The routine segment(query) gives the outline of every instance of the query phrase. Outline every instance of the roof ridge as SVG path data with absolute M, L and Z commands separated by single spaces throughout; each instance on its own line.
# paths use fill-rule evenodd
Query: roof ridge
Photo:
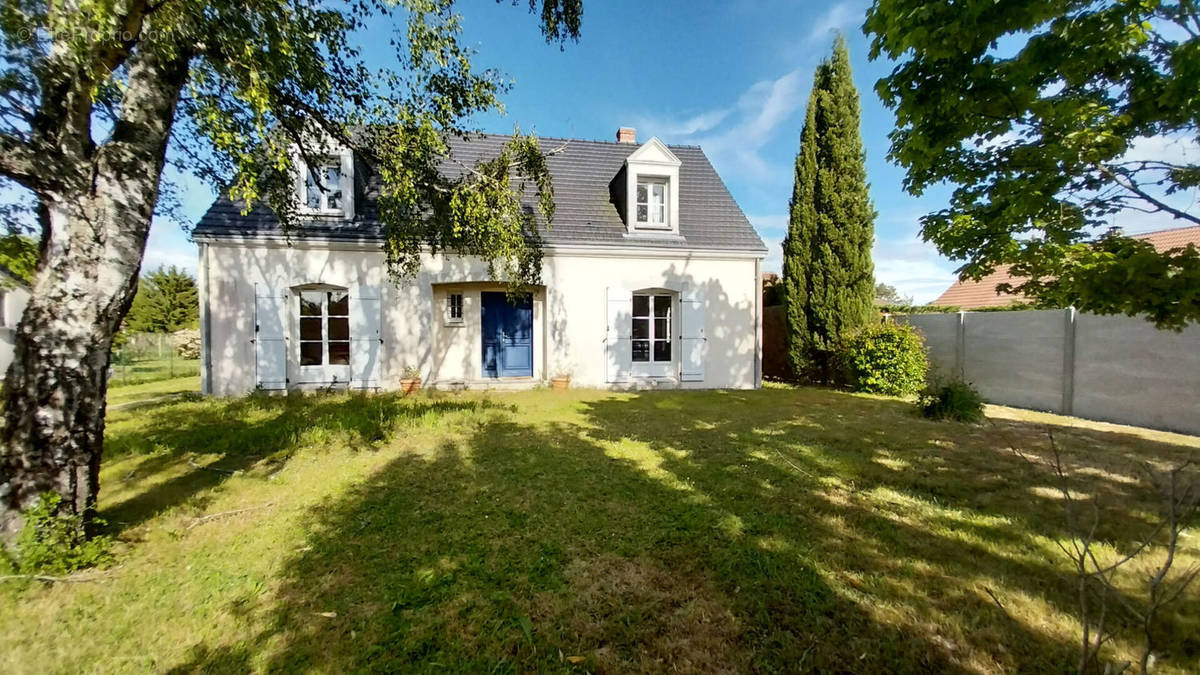
M 599 139 L 577 138 L 554 136 L 542 136 L 535 133 L 534 135 L 538 140 L 593 143 L 595 144 L 617 146 L 618 145 L 627 145 L 631 147 L 639 147 L 644 143 L 625 143 L 618 141 L 605 140 Z M 480 131 L 478 132 L 468 132 L 467 136 L 462 138 L 469 141 L 471 136 L 482 136 L 490 138 L 511 138 L 512 134 L 506 134 Z M 702 146 L 691 144 L 673 144 L 663 141 L 665 145 L 671 148 L 681 148 L 698 149 L 702 150 Z M 657 138 L 655 135 L 651 138 Z
M 1170 232 L 1174 232 L 1192 229 L 1200 229 L 1200 225 L 1184 225 L 1186 226 L 1159 229 L 1142 232 L 1130 232 L 1128 236 L 1139 237 Z

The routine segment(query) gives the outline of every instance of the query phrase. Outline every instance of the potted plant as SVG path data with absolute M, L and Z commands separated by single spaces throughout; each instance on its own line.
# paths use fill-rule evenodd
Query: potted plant
M 408 395 L 420 390 L 421 386 L 421 379 L 419 369 L 413 366 L 404 366 L 400 380 L 400 387 L 403 394 Z
M 570 371 L 560 370 L 551 377 L 552 390 L 558 392 L 566 391 L 569 388 L 571 377 Z

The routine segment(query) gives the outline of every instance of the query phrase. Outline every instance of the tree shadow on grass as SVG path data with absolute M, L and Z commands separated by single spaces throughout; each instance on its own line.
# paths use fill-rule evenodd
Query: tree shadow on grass
M 110 432 L 106 438 L 106 463 L 130 458 L 134 463 L 115 479 L 120 482 L 137 481 L 158 474 L 175 475 L 114 503 L 102 503 L 102 517 L 126 531 L 168 509 L 185 503 L 200 512 L 215 496 L 212 490 L 236 474 L 264 479 L 281 468 L 297 449 L 317 443 L 338 443 L 360 450 L 371 450 L 401 428 L 427 417 L 497 406 L 489 401 L 437 400 L 427 398 L 405 399 L 400 395 L 312 394 L 281 397 L 254 395 L 230 401 L 202 400 L 164 405 L 152 411 L 138 411 L 145 423 Z
M 848 536 L 805 513 L 812 504 L 847 517 L 849 509 L 812 494 L 821 487 L 761 464 L 737 440 L 755 436 L 755 428 L 723 424 L 748 413 L 753 400 L 723 400 L 728 406 L 688 450 L 672 439 L 629 443 L 654 432 L 638 424 L 662 404 L 690 406 L 696 395 L 663 398 L 607 399 L 584 403 L 587 421 L 595 425 L 494 421 L 437 448 L 431 456 L 401 456 L 336 502 L 312 509 L 307 545 L 283 566 L 275 603 L 245 618 L 259 632 L 236 644 L 197 644 L 178 670 L 384 670 L 518 671 L 567 669 L 578 655 L 583 669 L 606 671 L 967 671 L 976 669 L 948 638 L 914 623 L 892 622 L 869 605 L 873 580 L 864 572 L 857 594 L 846 592 L 839 568 L 823 563 L 817 544 Z M 885 526 L 877 524 L 848 545 L 843 564 L 852 572 L 885 562 L 887 542 L 871 540 Z M 1070 663 L 1069 648 L 1012 621 L 1004 636 L 1021 640 L 1044 657 L 1034 665 Z M 972 595 L 958 598 L 980 614 L 1000 612 Z M 703 414 L 672 417 L 680 432 L 693 420 L 700 424 Z
M 1048 467 L 1024 461 L 1011 448 L 1044 460 L 1049 453 L 1045 426 L 1014 421 L 980 426 L 929 422 L 915 417 L 907 403 L 802 389 L 781 391 L 723 392 L 701 399 L 674 392 L 650 392 L 628 401 L 599 400 L 585 406 L 594 438 L 648 444 L 662 456 L 661 469 L 712 497 L 714 506 L 741 517 L 744 533 L 760 537 L 802 532 L 801 557 L 835 572 L 834 591 L 910 626 L 925 626 L 927 641 L 960 663 L 970 659 L 987 669 L 1058 670 L 1071 668 L 1075 646 L 1036 627 L 1047 618 L 1030 612 L 1026 597 L 1043 600 L 1048 608 L 1070 617 L 1078 612 L 1074 581 L 1060 556 L 1043 539 L 1066 536 L 1064 511 Z M 1098 536 L 1121 550 L 1132 550 L 1149 530 L 1160 497 L 1137 480 L 1132 466 L 1149 460 L 1170 466 L 1195 452 L 1192 447 L 1157 442 L 1129 434 L 1063 427 L 1056 430 L 1058 443 L 1075 473 L 1070 489 L 1099 496 L 1104 506 Z M 1187 636 L 1200 618 L 1183 603 L 1166 617 L 1167 650 L 1179 666 L 1196 657 L 1200 642 Z M 781 398 L 794 408 L 795 415 L 780 417 Z

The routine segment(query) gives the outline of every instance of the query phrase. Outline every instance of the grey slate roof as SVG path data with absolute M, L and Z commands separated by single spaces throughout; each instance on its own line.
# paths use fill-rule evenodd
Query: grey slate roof
M 641 145 L 598 141 L 540 138 L 541 147 L 545 152 L 566 144 L 564 150 L 547 158 L 555 192 L 556 212 L 551 228 L 542 227 L 542 237 L 548 248 L 557 245 L 606 245 L 767 252 L 763 243 L 700 148 L 695 146 L 668 146 L 681 162 L 679 177 L 679 235 L 627 237 L 627 230 L 610 194 L 610 183 L 622 167 L 625 159 Z M 194 235 L 211 237 L 266 235 L 283 235 L 275 216 L 261 204 L 244 216 L 240 206 L 221 195 L 195 226 Z M 303 231 L 328 237 L 370 241 L 380 239 L 380 226 L 371 196 L 378 187 L 374 180 L 356 201 L 358 215 L 354 221 L 321 220 L 303 224 Z M 482 157 L 494 157 L 510 136 L 485 134 L 450 140 L 451 151 L 456 162 L 470 166 Z M 449 176 L 461 171 L 459 164 L 447 163 L 443 169 Z

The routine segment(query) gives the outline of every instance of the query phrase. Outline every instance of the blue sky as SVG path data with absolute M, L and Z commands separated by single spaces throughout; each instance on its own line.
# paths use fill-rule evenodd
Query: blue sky
M 636 127 L 639 142 L 655 136 L 667 142 L 702 146 L 732 193 L 771 250 L 765 269 L 778 272 L 792 181 L 792 168 L 815 65 L 830 52 L 835 30 L 846 35 L 862 100 L 864 141 L 871 192 L 877 210 L 875 260 L 877 279 L 892 284 L 919 302 L 931 300 L 953 281 L 955 266 L 918 238 L 919 216 L 943 206 L 948 192 L 935 190 L 918 199 L 902 192 L 903 171 L 887 162 L 888 134 L 895 121 L 873 92 L 874 83 L 891 69 L 889 63 L 868 61 L 868 43 L 859 30 L 868 2 L 808 3 L 762 0 L 672 2 L 586 1 L 581 41 L 562 50 L 544 43 L 526 2 L 463 2 L 465 41 L 477 49 L 476 67 L 496 67 L 514 81 L 503 115 L 488 115 L 475 121 L 485 131 L 507 133 L 515 126 L 546 136 L 612 140 L 619 125 Z M 164 263 L 195 269 L 196 249 L 177 225 L 165 221 L 154 224 L 144 269 Z M 212 201 L 213 193 L 197 181 L 185 180 L 184 219 L 193 224 Z

